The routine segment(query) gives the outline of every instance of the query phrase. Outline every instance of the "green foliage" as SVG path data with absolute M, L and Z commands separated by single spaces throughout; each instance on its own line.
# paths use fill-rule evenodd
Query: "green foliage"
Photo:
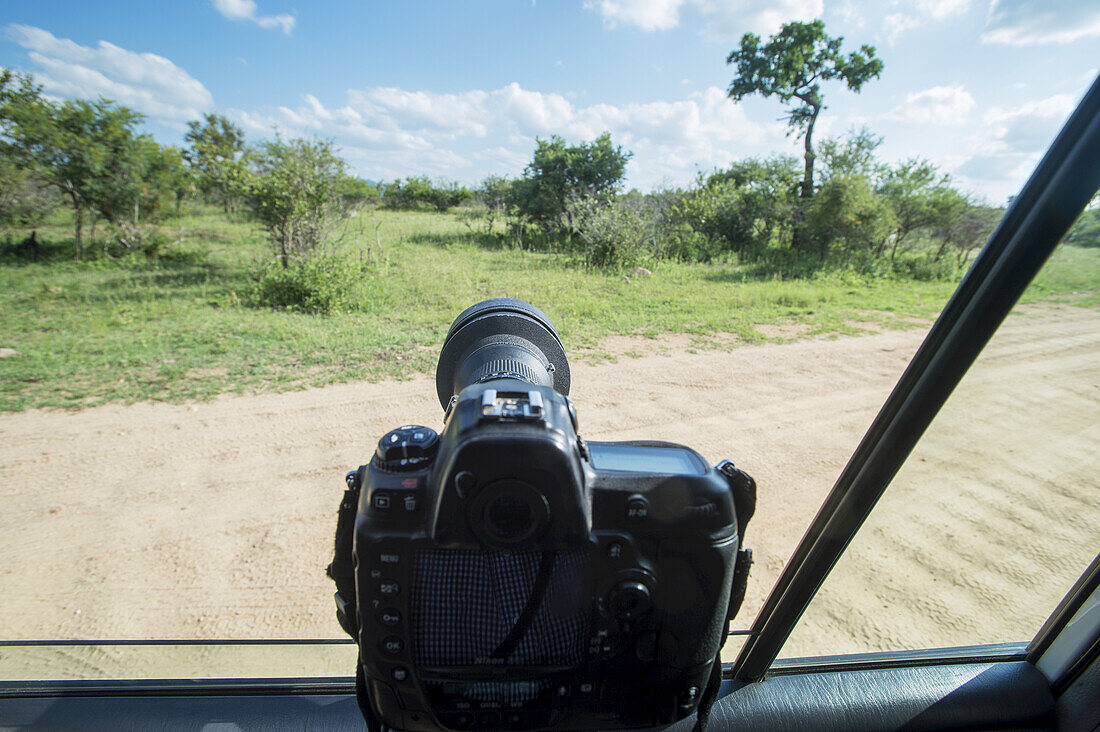
M 135 128 L 142 119 L 140 114 L 102 99 L 98 101 L 74 100 L 55 103 L 41 97 L 40 90 L 25 77 L 18 77 L 5 70 L 0 77 L 0 125 L 5 143 L 19 162 L 68 198 L 74 209 L 74 230 L 78 256 L 83 254 L 82 228 L 85 214 L 89 211 L 117 225 L 125 211 L 133 212 L 132 221 L 136 227 L 141 206 L 156 210 L 159 198 L 155 173 L 162 161 L 161 149 L 148 135 L 138 134 Z
M 737 74 L 728 87 L 728 96 L 736 102 L 756 93 L 766 97 L 777 96 L 785 105 L 797 100 L 786 116 L 791 130 L 805 139 L 805 167 L 801 196 L 808 198 L 814 195 L 813 169 L 815 156 L 812 143 L 813 128 L 824 105 L 820 85 L 821 81 L 840 80 L 850 89 L 858 93 L 865 82 L 879 77 L 883 68 L 882 60 L 875 58 L 875 48 L 864 44 L 859 50 L 845 55 L 841 52 L 842 37 L 833 38 L 827 35 L 822 20 L 816 20 L 810 23 L 788 22 L 763 46 L 758 35 L 749 32 L 743 35 L 740 48 L 731 52 L 726 63 L 737 66 Z
M 345 211 L 336 205 L 338 188 L 345 176 L 345 163 L 334 154 L 332 142 L 301 139 L 287 141 L 277 138 L 264 144 L 256 151 L 253 163 L 256 172 L 251 178 L 249 203 L 254 215 L 267 229 L 279 262 L 286 268 L 293 261 L 301 262 L 320 246 L 329 240 Z
M 999 208 L 977 205 L 967 197 L 950 188 L 940 187 L 932 197 L 931 234 L 941 242 L 934 259 L 938 260 L 948 253 L 953 251 L 957 263 L 961 266 L 972 253 L 984 245 L 1000 220 L 1003 213 Z
M 534 223 L 547 233 L 562 231 L 570 233 L 576 230 L 567 205 L 572 201 L 609 195 L 618 189 L 625 171 L 625 167 L 632 154 L 614 146 L 608 133 L 604 133 L 592 142 L 568 146 L 562 138 L 555 135 L 547 140 L 539 139 L 531 161 L 521 179 L 513 182 L 507 196 L 509 208 L 520 217 Z
M 329 314 L 355 311 L 362 308 L 364 304 L 359 298 L 361 282 L 367 273 L 367 267 L 356 260 L 327 252 L 310 257 L 298 266 L 286 268 L 274 263 L 270 264 L 257 275 L 247 294 L 248 302 L 254 305 L 314 314 Z
M 353 299 L 352 310 L 319 316 L 278 306 L 249 307 L 254 263 L 268 252 L 266 231 L 256 223 L 195 201 L 184 205 L 184 241 L 154 260 L 141 256 L 81 261 L 51 256 L 71 245 L 71 211 L 63 210 L 38 231 L 43 256 L 36 262 L 0 250 L 0 287 L 5 293 L 0 342 L 20 355 L 0 360 L 0 411 L 42 407 L 82 408 L 106 402 L 202 400 L 221 394 L 283 391 L 338 382 L 392 379 L 432 373 L 448 325 L 456 312 L 481 299 L 503 295 L 525 299 L 545 309 L 558 328 L 571 359 L 605 358 L 607 336 L 676 333 L 696 348 L 732 348 L 731 340 L 715 334 L 737 334 L 739 343 L 764 340 L 758 324 L 797 324 L 807 336 L 855 332 L 855 328 L 927 327 L 951 294 L 962 272 L 927 281 L 847 267 L 805 267 L 805 255 L 769 248 L 767 258 L 749 263 L 718 259 L 706 264 L 661 260 L 650 277 L 624 278 L 614 271 L 585 267 L 557 254 L 503 248 L 469 232 L 453 213 L 375 211 L 386 241 L 386 257 L 358 279 L 358 288 L 340 288 Z M 1099 248 L 1059 247 L 1024 298 L 1096 307 Z M 372 217 L 360 216 L 348 222 L 351 236 L 332 253 L 360 267 L 352 239 L 373 239 Z M 897 268 L 919 252 L 899 252 Z M 654 353 L 665 347 L 653 340 Z
M 931 227 L 942 227 L 945 209 L 955 205 L 953 196 L 959 196 L 950 188 L 947 176 L 940 174 L 934 165 L 923 159 L 910 159 L 883 171 L 880 191 L 894 211 L 896 223 L 891 258 L 895 256 L 899 247 L 904 248 L 913 233 Z
M 492 235 L 494 223 L 505 215 L 507 210 L 507 203 L 511 188 L 513 182 L 501 176 L 490 175 L 484 179 L 475 192 L 474 200 L 481 209 L 486 225 L 486 233 Z
M 769 246 L 781 248 L 789 244 L 796 209 L 799 173 L 796 162 L 792 157 L 781 156 L 762 160 L 750 159 L 733 164 L 730 168 L 713 173 L 694 190 L 685 196 L 677 210 L 678 217 L 712 245 L 699 252 L 703 260 L 722 252 L 735 252 L 744 259 L 758 259 Z
M 875 152 L 882 144 L 883 138 L 864 127 L 843 139 L 827 138 L 821 142 L 818 153 L 826 180 L 838 176 L 862 176 L 872 182 L 877 182 L 884 173 L 884 167 L 875 156 Z
M 1069 232 L 1064 240 L 1067 244 L 1082 247 L 1100 248 L 1100 200 L 1099 196 L 1088 209 L 1084 211 Z
M 840 176 L 832 178 L 823 185 L 806 210 L 803 224 L 806 240 L 822 262 L 833 253 L 848 256 L 879 252 L 896 225 L 896 219 L 891 208 L 883 198 L 876 195 L 866 179 L 860 176 Z
M 13 158 L 0 151 L 0 227 L 16 226 L 33 228 L 43 223 L 58 206 L 59 202 L 56 191 L 33 170 L 19 166 Z
M 434 183 L 426 176 L 408 178 L 403 181 L 399 179 L 393 183 L 386 185 L 382 201 L 384 206 L 392 210 L 414 210 L 427 207 L 442 212 L 462 204 L 472 198 L 472 192 L 454 182 L 446 182 Z
M 344 176 L 336 183 L 335 195 L 345 208 L 354 209 L 378 203 L 381 198 L 381 188 L 362 179 L 351 176 Z
M 635 193 L 613 199 L 593 196 L 569 201 L 567 213 L 574 224 L 578 238 L 584 242 L 584 256 L 587 265 L 614 270 L 624 270 L 651 263 L 660 256 L 666 217 L 659 200 Z
M 189 145 L 185 155 L 194 173 L 198 187 L 209 201 L 220 203 L 226 212 L 234 210 L 239 200 L 247 193 L 250 182 L 244 135 L 243 131 L 223 116 L 208 112 L 203 119 L 188 122 L 188 130 L 184 139 Z

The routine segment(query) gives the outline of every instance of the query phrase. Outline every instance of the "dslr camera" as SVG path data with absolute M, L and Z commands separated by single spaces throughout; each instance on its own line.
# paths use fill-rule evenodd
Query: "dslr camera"
M 577 411 L 569 397 L 570 372 L 562 342 L 547 316 L 526 301 L 492 298 L 468 308 L 453 322 L 443 344 L 436 375 L 437 392 L 445 413 L 441 433 L 420 425 L 401 426 L 383 435 L 370 462 L 347 474 L 347 487 L 339 512 L 334 560 L 327 571 L 337 584 L 337 617 L 359 646 L 358 697 L 369 726 L 410 730 L 627 728 L 660 726 L 688 716 L 715 697 L 720 680 L 720 649 L 743 596 L 752 555 L 741 547 L 745 526 L 755 507 L 755 483 L 728 460 L 713 468 L 691 447 L 663 442 L 594 442 L 579 437 Z

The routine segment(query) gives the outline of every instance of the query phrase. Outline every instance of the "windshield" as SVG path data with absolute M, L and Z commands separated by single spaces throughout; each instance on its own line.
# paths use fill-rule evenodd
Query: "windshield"
M 1055 18 L 1013 3 L 923 3 L 910 11 L 868 3 L 792 5 L 788 12 L 701 2 L 497 3 L 474 10 L 448 3 L 410 4 L 385 10 L 215 0 L 207 4 L 111 13 L 46 2 L 6 8 L 0 60 L 0 573 L 2 641 L 64 641 L 7 648 L 0 658 L 3 679 L 349 675 L 356 656 L 336 618 L 329 565 L 345 473 L 369 461 L 378 438 L 399 425 L 443 426 L 433 373 L 448 326 L 462 309 L 492 296 L 533 302 L 553 320 L 568 355 L 580 435 L 593 441 L 662 440 L 689 446 L 713 464 L 728 458 L 756 479 L 760 499 L 746 538 L 756 562 L 734 630 L 745 632 L 850 454 L 1029 171 L 1095 73 L 1096 10 L 1083 7 Z M 1100 230 L 1095 202 L 1027 299 L 1034 318 L 1076 318 L 1093 334 Z M 856 644 L 861 651 L 962 643 L 970 637 L 907 632 L 905 625 Z M 801 76 L 782 78 L 783 42 L 796 36 L 807 46 Z M 913 585 L 958 579 L 939 560 Z M 310 646 L 246 643 L 309 639 Z M 740 647 L 735 636 L 722 653 L 730 661 Z M 165 641 L 152 648 L 109 641 Z

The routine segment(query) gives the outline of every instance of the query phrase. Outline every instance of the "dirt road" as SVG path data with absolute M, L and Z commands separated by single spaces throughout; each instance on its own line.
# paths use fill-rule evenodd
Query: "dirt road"
M 0 416 L 0 625 L 7 638 L 335 638 L 342 635 L 333 617 L 332 586 L 322 572 L 330 557 L 334 516 L 346 470 L 367 460 L 378 435 L 410 421 L 438 427 L 442 415 L 429 377 L 404 382 L 342 385 L 286 394 L 226 398 L 205 404 L 109 406 L 78 412 L 33 411 Z M 933 430 L 935 434 L 855 547 L 855 568 L 826 587 L 820 609 L 812 609 L 788 652 L 805 653 L 1027 639 L 1098 548 L 1100 440 L 1100 311 L 1044 306 L 1013 315 Z M 759 511 L 748 533 L 757 558 L 748 600 L 738 622 L 747 626 L 838 473 L 924 336 L 916 330 L 688 354 L 640 339 L 623 351 L 672 351 L 596 365 L 574 364 L 572 396 L 579 409 L 581 433 L 589 439 L 663 439 L 692 445 L 710 460 L 732 459 L 755 476 L 760 487 Z M 76 673 L 112 674 L 135 663 L 102 652 Z M 928 590 L 935 582 L 948 587 L 937 597 Z

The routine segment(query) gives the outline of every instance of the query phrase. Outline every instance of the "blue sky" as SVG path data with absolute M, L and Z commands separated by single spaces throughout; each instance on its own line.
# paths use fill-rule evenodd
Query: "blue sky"
M 186 121 L 213 110 L 235 120 L 253 141 L 281 133 L 332 138 L 357 174 L 374 180 L 421 174 L 473 184 L 488 174 L 518 175 L 529 159 L 537 138 L 556 133 L 576 142 L 610 130 L 614 141 L 633 152 L 627 184 L 644 189 L 689 183 L 694 175 L 742 157 L 799 152 L 798 140 L 786 136 L 780 102 L 755 98 L 734 104 L 724 96 L 733 71 L 724 60 L 747 30 L 768 36 L 786 20 L 822 18 L 830 34 L 845 36 L 847 49 L 868 42 L 885 62 L 885 72 L 858 95 L 828 83 L 817 137 L 842 134 L 861 125 L 886 138 L 880 153 L 889 161 L 921 156 L 933 160 L 965 189 L 996 203 L 1017 190 L 1099 68 L 1100 4 L 1094 0 L 472 0 L 465 2 L 339 2 L 327 0 L 202 0 L 152 3 L 0 0 L 0 65 L 31 73 L 55 97 L 108 97 L 146 114 L 146 129 L 164 143 L 181 144 Z

